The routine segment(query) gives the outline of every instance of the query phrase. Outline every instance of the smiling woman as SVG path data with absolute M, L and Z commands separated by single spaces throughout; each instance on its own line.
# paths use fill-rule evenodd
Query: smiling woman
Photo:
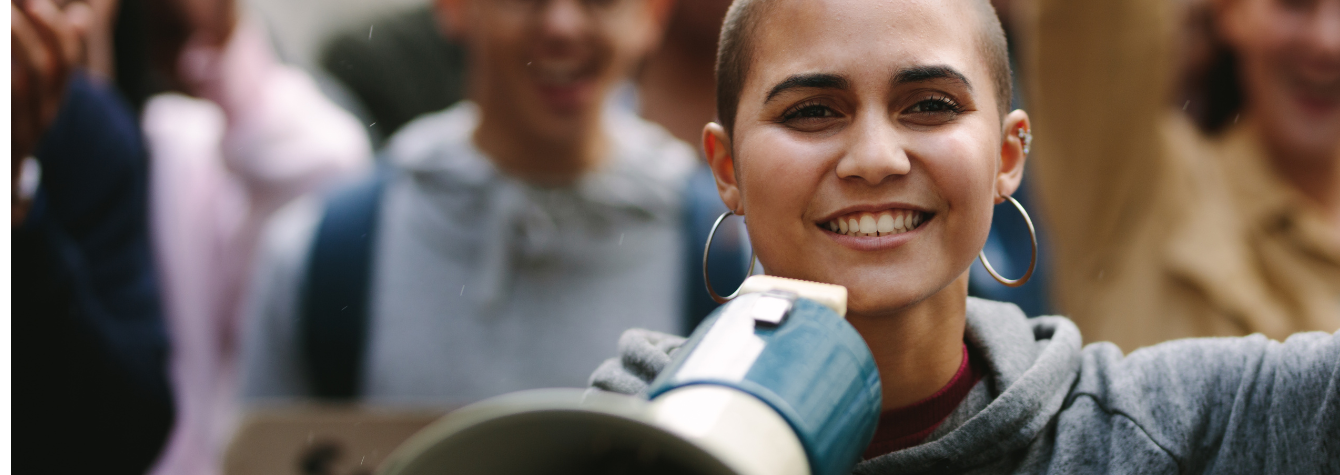
M 1301 449 L 1324 450 L 1313 437 L 1340 429 L 1340 404 L 1320 389 L 1336 382 L 1340 336 L 1316 333 L 1296 336 L 1283 344 L 1259 338 L 1176 342 L 1123 356 L 1114 345 L 1100 344 L 1081 349 L 1079 331 L 1060 316 L 1026 319 L 1017 307 L 967 297 L 967 271 L 986 241 L 994 207 L 1015 192 L 1022 179 L 1031 121 L 1023 110 L 1008 111 L 1008 71 L 999 24 L 987 1 L 877 0 L 739 0 L 727 14 L 718 59 L 718 123 L 704 127 L 703 146 L 725 206 L 746 219 L 752 246 L 770 275 L 842 285 L 849 290 L 847 319 L 869 346 L 879 371 L 883 397 L 880 425 L 857 473 L 1029 472 L 1100 473 L 1135 467 L 1134 472 L 1173 472 L 1236 456 L 1242 446 L 1300 462 L 1303 470 L 1340 461 Z M 609 361 L 592 377 L 596 387 L 637 393 L 629 382 L 654 377 L 659 368 L 648 353 L 675 351 L 666 337 L 630 331 L 621 342 L 623 358 Z M 1242 386 L 1270 393 L 1269 401 L 1287 396 L 1296 413 L 1276 413 L 1265 400 L 1239 400 Z M 1285 432 L 1263 422 L 1272 417 L 1312 421 Z M 1256 460 L 1235 461 L 1231 471 L 1267 470 Z M 1302 376 L 1281 381 L 1264 375 L 1278 371 Z M 975 18 L 979 29 L 962 28 L 964 18 Z M 1218 429 L 1189 433 L 1191 427 Z
M 952 27 L 958 18 L 981 15 L 967 2 L 941 8 L 910 2 L 852 6 L 781 2 L 759 23 L 749 76 L 745 79 L 731 133 L 715 123 L 705 129 L 704 144 L 726 206 L 746 218 L 758 257 L 772 275 L 844 285 L 850 290 L 849 321 L 864 335 L 889 343 L 871 346 L 881 368 L 916 377 L 884 378 L 885 408 L 899 407 L 932 395 L 954 376 L 962 362 L 963 306 L 967 296 L 965 271 L 986 239 L 993 205 L 1015 190 L 1021 177 L 1024 159 L 1017 135 L 1003 132 L 1028 128 L 1028 117 L 1022 110 L 1002 116 L 977 31 Z M 833 34 L 816 16 L 844 24 L 843 34 Z M 846 221 L 847 233 L 834 233 L 828 225 Z M 886 40 L 853 44 L 852 38 L 882 38 Z M 935 368 L 931 371 L 904 371 L 912 366 Z

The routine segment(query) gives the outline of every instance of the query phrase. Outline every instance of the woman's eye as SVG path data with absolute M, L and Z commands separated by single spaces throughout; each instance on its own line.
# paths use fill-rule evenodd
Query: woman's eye
M 934 98 L 922 100 L 906 110 L 906 113 L 959 113 L 963 110 L 958 104 L 947 98 Z
M 790 121 L 796 119 L 819 119 L 836 117 L 837 115 L 832 109 L 822 105 L 807 105 L 792 110 L 784 115 L 784 120 Z

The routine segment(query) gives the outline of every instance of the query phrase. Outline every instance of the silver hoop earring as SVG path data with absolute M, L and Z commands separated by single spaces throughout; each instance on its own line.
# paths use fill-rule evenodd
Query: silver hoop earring
M 1037 261 L 1038 253 L 1037 237 L 1034 225 L 1029 215 L 1018 201 L 1009 196 L 1004 197 L 1014 205 L 1023 217 L 1028 227 L 1030 235 L 1032 247 L 1032 257 L 1027 271 L 1021 278 L 1013 280 L 1007 279 L 996 272 L 989 262 L 983 251 L 979 251 L 979 258 L 987 271 L 994 279 L 1003 285 L 1010 287 L 1018 287 L 1023 285 L 1030 279 L 1034 272 Z
M 734 214 L 733 211 L 727 211 L 717 218 L 709 232 L 704 250 L 702 263 L 703 267 L 703 278 L 708 292 L 712 299 L 719 304 L 723 304 L 737 297 L 740 289 L 738 288 L 730 294 L 723 297 L 715 292 L 708 276 L 708 260 L 712 243 L 715 233 L 723 221 L 728 217 Z M 750 262 L 746 274 L 746 278 L 754 272 L 756 260 L 756 255 L 751 251 Z

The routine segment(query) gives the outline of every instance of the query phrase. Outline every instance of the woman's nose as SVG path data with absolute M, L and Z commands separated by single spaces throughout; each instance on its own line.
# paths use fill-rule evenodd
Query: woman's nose
M 582 5 L 580 0 L 550 0 L 545 2 L 541 14 L 541 25 L 545 37 L 569 39 L 581 35 L 588 25 L 587 11 Z
M 836 172 L 841 179 L 860 179 L 872 185 L 877 185 L 891 176 L 906 175 L 911 169 L 909 158 L 897 132 L 887 119 L 869 118 L 865 120 L 858 120 L 847 152 L 839 161 Z

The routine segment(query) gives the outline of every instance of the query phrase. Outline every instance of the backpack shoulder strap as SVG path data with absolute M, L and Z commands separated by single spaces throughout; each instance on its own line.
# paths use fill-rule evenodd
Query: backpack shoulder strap
M 314 396 L 323 399 L 353 399 L 359 393 L 367 329 L 373 251 L 381 198 L 390 175 L 388 166 L 379 164 L 370 176 L 337 188 L 326 197 L 324 213 L 316 232 L 308 259 L 302 296 L 299 329 L 300 346 L 310 387 Z

